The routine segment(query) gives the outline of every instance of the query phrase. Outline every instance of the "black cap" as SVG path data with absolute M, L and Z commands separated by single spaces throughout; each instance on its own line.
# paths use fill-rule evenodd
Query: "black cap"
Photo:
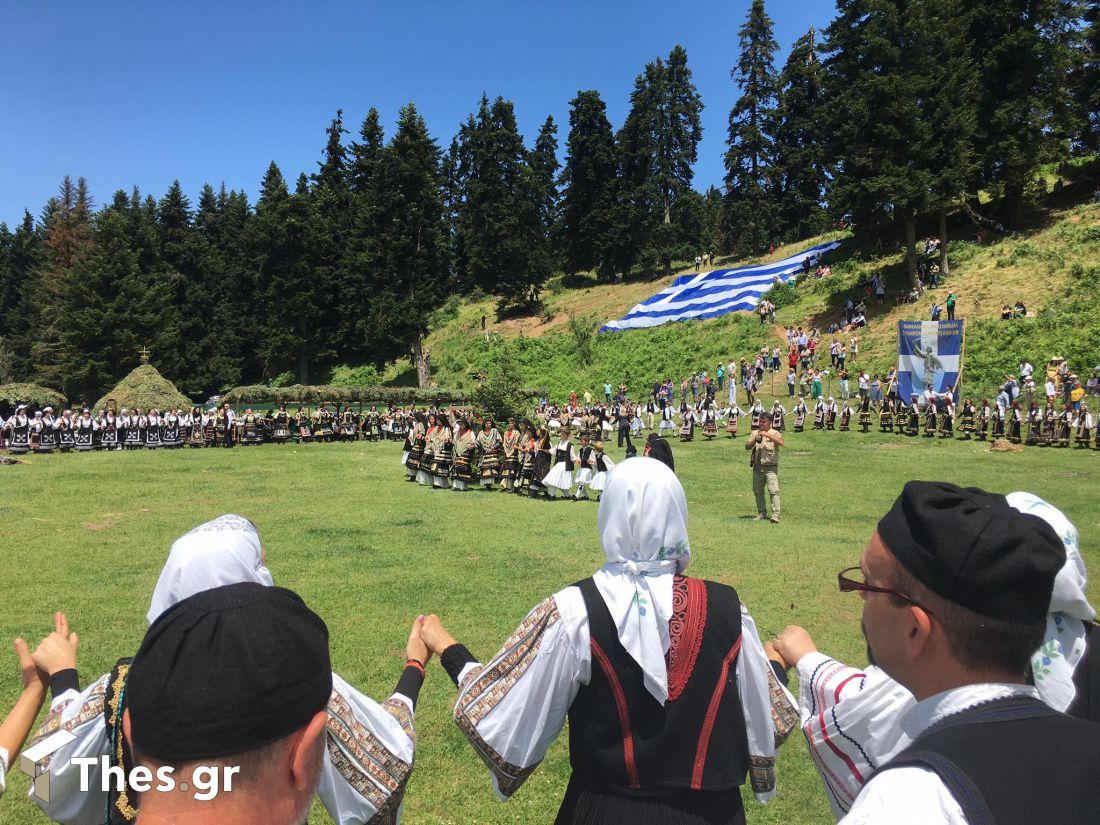
M 206 590 L 178 603 L 159 617 L 147 632 L 127 679 L 126 703 L 131 715 L 133 746 L 138 752 L 168 765 L 241 753 L 277 741 L 304 727 L 317 712 L 324 710 L 333 691 L 327 626 L 293 591 L 248 582 Z
M 905 569 L 936 594 L 975 613 L 1008 622 L 1024 624 L 1042 621 L 1047 613 L 1055 577 L 1066 561 L 1065 547 L 1053 528 L 1038 516 L 1023 514 L 1008 504 L 1005 496 L 943 482 L 910 481 L 877 527 L 880 538 Z

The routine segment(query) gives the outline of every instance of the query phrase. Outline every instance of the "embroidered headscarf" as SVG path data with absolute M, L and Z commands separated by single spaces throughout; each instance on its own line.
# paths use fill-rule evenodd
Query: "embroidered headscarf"
M 1062 511 L 1031 493 L 1015 492 L 1007 496 L 1008 503 L 1021 512 L 1038 516 L 1046 521 L 1062 539 L 1066 553 L 1066 562 L 1056 576 L 1047 618 L 1047 626 L 1043 646 L 1032 656 L 1032 668 L 1036 688 L 1044 702 L 1055 709 L 1064 712 L 1072 703 L 1077 692 L 1072 677 L 1086 650 L 1086 630 L 1084 622 L 1093 620 L 1097 614 L 1086 597 L 1087 573 L 1080 551 L 1077 530 Z
M 645 688 L 664 706 L 668 697 L 668 679 L 665 655 L 670 645 L 669 622 L 673 612 L 673 577 L 688 567 L 690 556 L 687 529 L 688 514 L 684 491 L 674 472 L 661 462 L 647 457 L 634 457 L 616 466 L 610 473 L 599 505 L 598 522 L 606 563 L 593 577 L 611 615 L 622 645 L 643 670 Z
M 248 582 L 274 586 L 272 575 L 264 563 L 259 534 L 252 522 L 239 515 L 227 514 L 197 526 L 174 542 L 153 594 L 151 606 L 147 614 L 150 625 L 165 611 L 177 603 L 199 592 L 226 585 Z

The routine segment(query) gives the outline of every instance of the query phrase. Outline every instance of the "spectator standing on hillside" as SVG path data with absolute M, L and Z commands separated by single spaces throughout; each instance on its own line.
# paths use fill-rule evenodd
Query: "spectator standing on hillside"
M 605 382 L 603 389 L 606 403 L 610 404 L 612 399 L 612 388 L 609 382 Z
M 1015 378 L 1011 375 L 1006 375 L 1006 379 L 997 397 L 997 406 L 1003 411 L 1007 410 L 1017 398 L 1019 394 L 1019 388 Z
M 1019 368 L 1019 377 L 1021 382 L 1025 381 L 1027 378 L 1031 377 L 1034 371 L 1034 367 L 1026 360 L 1021 360 Z
M 954 292 L 950 292 L 945 302 L 948 318 L 948 320 L 955 320 L 955 309 L 957 298 Z
M 935 322 L 940 320 L 942 312 L 942 307 L 934 299 L 931 309 L 930 316 L 930 320 Z

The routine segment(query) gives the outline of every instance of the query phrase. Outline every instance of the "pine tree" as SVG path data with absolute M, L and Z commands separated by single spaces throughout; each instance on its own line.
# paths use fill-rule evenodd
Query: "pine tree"
M 567 140 L 567 156 L 562 178 L 562 240 L 565 272 L 573 273 L 598 268 L 607 253 L 608 237 L 614 217 L 616 178 L 616 151 L 611 125 L 606 115 L 606 107 L 597 90 L 580 91 L 570 103 L 570 130 Z
M 1075 97 L 1078 109 L 1078 142 L 1082 149 L 1089 151 L 1100 151 L 1100 0 L 1087 0 L 1083 17 L 1084 25 L 1081 68 L 1079 74 L 1080 79 L 1075 88 Z
M 764 0 L 753 0 L 748 18 L 739 31 L 740 57 L 731 74 L 743 92 L 730 113 L 725 161 L 727 245 L 751 254 L 759 254 L 775 236 L 776 217 L 773 169 L 777 92 L 780 85 L 772 61 L 778 47 L 773 35 L 773 25 L 765 10 Z
M 823 69 L 817 55 L 816 31 L 812 28 L 795 42 L 780 76 L 775 130 L 773 183 L 778 198 L 776 220 L 782 239 L 790 241 L 817 235 L 826 228 L 827 218 L 824 206 L 824 194 L 828 180 L 827 157 L 823 129 L 826 118 Z
M 560 217 L 560 196 L 558 186 L 558 172 L 560 165 L 557 155 L 558 148 L 557 127 L 552 116 L 548 116 L 541 126 L 533 148 L 528 154 L 528 162 L 535 182 L 537 207 L 543 232 L 543 248 L 541 253 L 546 259 L 546 267 L 551 270 L 557 268 L 557 235 Z
M 172 326 L 179 330 L 179 338 L 174 346 L 157 352 L 157 368 L 175 383 L 184 382 L 196 374 L 209 357 L 203 344 L 213 322 L 205 275 L 198 271 L 197 253 L 191 235 L 191 216 L 189 200 L 183 192 L 179 181 L 175 180 L 157 206 L 157 230 L 160 254 L 165 269 L 154 277 L 165 282 L 171 297 L 171 309 L 175 316 Z
M 662 223 L 663 209 L 662 196 L 655 169 L 656 145 L 655 141 L 659 87 L 656 64 L 649 64 L 643 73 L 636 77 L 630 100 L 631 106 L 624 123 L 616 135 L 616 153 L 617 169 L 612 226 L 606 239 L 600 276 L 628 275 L 639 262 L 654 271 L 659 262 L 652 252 L 652 241 Z M 648 246 L 650 253 L 643 258 Z
M 370 241 L 356 264 L 370 273 L 374 287 L 364 331 L 371 344 L 370 361 L 379 368 L 392 359 L 408 354 L 428 332 L 429 317 L 446 295 L 448 284 L 447 251 L 441 188 L 440 151 L 428 132 L 424 119 L 411 102 L 401 109 L 393 138 L 378 157 L 376 172 L 372 178 L 370 225 Z
M 672 212 L 677 198 L 690 190 L 693 178 L 693 166 L 697 159 L 697 149 L 702 136 L 701 114 L 703 104 L 692 79 L 692 71 L 688 68 L 686 49 L 677 44 L 670 53 L 666 63 L 657 60 L 658 76 L 660 80 L 655 138 L 656 148 L 655 168 L 661 191 L 664 224 L 672 224 Z
M 371 107 L 360 128 L 360 142 L 352 142 L 350 147 L 351 159 L 349 166 L 350 187 L 355 194 L 362 195 L 369 191 L 373 174 L 384 146 L 384 133 L 377 108 Z

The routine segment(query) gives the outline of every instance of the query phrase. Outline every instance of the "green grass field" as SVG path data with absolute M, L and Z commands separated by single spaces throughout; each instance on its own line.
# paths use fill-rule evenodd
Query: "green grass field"
M 335 670 L 378 700 L 389 694 L 401 668 L 408 622 L 420 612 L 436 612 L 475 654 L 487 659 L 531 607 L 555 590 L 590 574 L 602 563 L 594 503 L 534 501 L 500 493 L 433 491 L 405 482 L 398 443 L 245 448 L 241 449 L 32 457 L 26 466 L 0 467 L 0 514 L 4 531 L 0 567 L 0 640 L 22 635 L 33 643 L 50 629 L 50 612 L 64 609 L 81 637 L 81 670 L 85 683 L 137 649 L 145 629 L 144 614 L 171 541 L 202 521 L 233 510 L 257 522 L 276 582 L 297 591 L 329 624 Z M 1085 560 L 1096 574 L 1089 591 L 1100 601 L 1100 506 L 1096 497 L 1100 453 L 1031 448 L 1016 454 L 991 453 L 986 445 L 849 433 L 791 434 L 782 461 L 783 524 L 754 523 L 750 472 L 739 441 L 673 445 L 690 506 L 691 574 L 735 585 L 766 637 L 795 622 L 810 628 L 823 650 L 854 662 L 863 662 L 857 597 L 837 592 L 835 573 L 856 561 L 876 522 L 908 478 L 941 479 L 1003 492 L 1028 489 L 1061 506 L 1079 528 Z M 418 759 L 405 801 L 405 823 L 551 823 L 569 775 L 565 736 L 511 803 L 496 802 L 485 771 L 448 716 L 456 692 L 442 669 L 433 662 L 418 711 Z M 795 734 L 781 751 L 779 794 L 766 808 L 748 802 L 749 822 L 829 823 L 829 809 L 800 736 Z M 26 797 L 26 779 L 14 772 L 0 814 L 5 825 L 45 822 Z M 0 662 L 0 709 L 11 707 L 19 688 L 15 655 L 6 646 Z M 318 804 L 310 822 L 329 822 Z

